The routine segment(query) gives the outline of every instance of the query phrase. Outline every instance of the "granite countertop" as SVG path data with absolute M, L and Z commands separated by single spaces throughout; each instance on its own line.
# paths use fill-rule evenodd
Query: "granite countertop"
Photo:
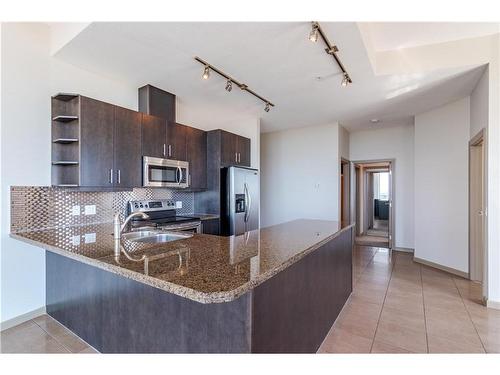
M 353 225 L 341 226 L 340 222 L 317 220 L 297 220 L 253 231 L 241 236 L 223 237 L 196 233 L 193 237 L 172 242 L 151 244 L 122 240 L 117 244 L 112 237 L 113 227 L 111 223 L 68 227 L 28 232 L 10 233 L 12 237 L 53 252 L 201 303 L 218 303 L 232 301 L 273 276 L 335 237 Z M 115 256 L 115 246 L 120 246 L 119 256 Z

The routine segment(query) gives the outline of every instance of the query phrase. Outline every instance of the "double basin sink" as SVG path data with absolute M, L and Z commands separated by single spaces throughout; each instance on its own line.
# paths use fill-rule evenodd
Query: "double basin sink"
M 121 238 L 132 242 L 151 243 L 159 243 L 170 242 L 183 239 L 189 238 L 194 235 L 191 233 L 166 231 L 152 230 L 139 230 L 122 234 Z

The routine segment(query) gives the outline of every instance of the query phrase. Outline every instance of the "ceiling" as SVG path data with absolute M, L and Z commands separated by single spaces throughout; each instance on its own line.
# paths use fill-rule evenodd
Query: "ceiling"
M 468 95 L 482 74 L 484 67 L 470 66 L 408 75 L 374 75 L 357 23 L 320 23 L 328 36 L 339 48 L 339 54 L 354 83 L 346 88 L 340 86 L 341 77 L 339 69 L 331 57 L 325 54 L 322 43 L 313 43 L 308 40 L 310 22 L 240 23 L 172 23 L 114 23 L 106 22 L 91 24 L 56 53 L 56 57 L 77 66 L 124 82 L 137 87 L 149 83 L 176 94 L 182 104 L 198 111 L 206 111 L 205 125 L 217 127 L 217 123 L 243 117 L 261 117 L 261 132 L 267 132 L 290 128 L 324 124 L 338 121 L 349 130 L 411 124 L 415 114 Z M 235 88 L 229 93 L 224 90 L 225 80 L 213 74 L 207 81 L 201 79 L 203 67 L 192 58 L 198 56 L 217 67 L 274 103 L 276 107 L 266 114 L 264 104 L 252 96 Z M 380 47 L 382 42 L 383 27 L 376 25 L 374 37 Z M 402 42 L 392 35 L 383 46 L 392 48 Z M 375 125 L 370 122 L 371 117 L 382 120 Z M 429 34 L 424 32 L 425 40 L 431 40 Z M 219 108 L 220 117 L 212 115 Z
M 484 36 L 494 34 L 500 31 L 498 23 L 456 22 L 375 22 L 371 23 L 362 23 L 369 28 L 371 36 L 371 42 L 375 51 L 383 51 L 420 46 L 424 45 L 441 43 L 458 40 Z

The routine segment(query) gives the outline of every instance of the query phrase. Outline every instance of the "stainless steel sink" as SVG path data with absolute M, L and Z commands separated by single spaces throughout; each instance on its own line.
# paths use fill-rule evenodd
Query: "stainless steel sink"
M 194 235 L 190 233 L 172 232 L 158 231 L 145 230 L 141 231 L 137 231 L 122 234 L 122 238 L 129 241 L 147 243 L 158 243 L 169 242 L 189 238 Z

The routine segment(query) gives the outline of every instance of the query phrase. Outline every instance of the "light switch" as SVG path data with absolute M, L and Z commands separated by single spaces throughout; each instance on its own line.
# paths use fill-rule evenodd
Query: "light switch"
M 85 205 L 85 215 L 95 215 L 96 213 L 96 206 L 94 205 Z
M 80 206 L 78 205 L 74 205 L 73 207 L 72 205 L 71 215 L 74 216 L 79 216 L 80 214 Z
M 183 206 L 182 201 L 176 201 L 176 205 L 175 208 L 177 209 L 181 209 Z

